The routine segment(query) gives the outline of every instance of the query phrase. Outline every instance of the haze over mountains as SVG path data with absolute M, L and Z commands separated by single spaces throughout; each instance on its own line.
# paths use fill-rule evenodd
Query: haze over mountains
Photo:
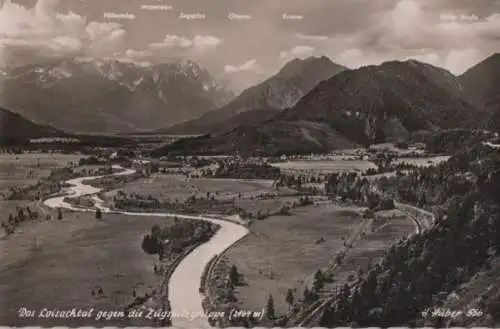
M 424 130 L 431 131 L 453 128 L 487 128 L 496 107 L 491 100 L 496 98 L 494 81 L 499 77 L 494 74 L 486 84 L 477 86 L 473 83 L 475 79 L 481 80 L 486 74 L 480 72 L 499 72 L 492 70 L 499 65 L 499 55 L 494 55 L 468 71 L 460 78 L 443 69 L 413 60 L 402 62 L 392 61 L 376 66 L 368 66 L 355 70 L 348 70 L 320 83 L 301 99 L 294 107 L 284 110 L 263 123 L 238 127 L 222 134 L 183 140 L 158 150 L 156 154 L 175 153 L 227 153 L 239 151 L 250 154 L 261 152 L 268 153 L 306 152 L 322 152 L 351 145 L 361 145 L 406 139 L 411 133 Z M 474 90 L 471 86 L 479 87 Z
M 333 63 L 328 57 L 309 57 L 305 59 L 295 59 L 285 64 L 279 72 L 268 79 L 243 91 L 240 95 L 228 104 L 218 109 L 206 113 L 199 118 L 176 125 L 159 131 L 163 132 L 184 134 L 215 133 L 220 133 L 239 124 L 255 123 L 263 121 L 271 117 L 264 110 L 275 112 L 294 106 L 299 100 L 320 82 L 329 78 L 347 69 L 346 67 Z M 253 116 L 249 113 L 242 116 L 237 116 L 241 113 L 254 110 L 260 111 L 254 113 L 255 119 L 247 121 Z
M 5 72 L 0 77 L 0 104 L 5 107 L 21 114 L 31 120 L 44 124 L 50 124 L 68 131 L 91 132 L 126 132 L 154 129 L 197 117 L 207 111 L 224 105 L 234 97 L 233 93 L 221 87 L 209 73 L 194 62 L 189 60 L 177 63 L 160 64 L 152 66 L 114 60 L 95 60 L 83 59 L 68 59 L 41 64 L 26 66 Z
M 458 77 L 443 69 L 413 60 L 403 62 L 392 61 L 351 70 L 331 62 L 327 57 L 312 57 L 287 63 L 276 75 L 244 91 L 230 102 L 232 94 L 221 87 L 207 72 L 191 61 L 150 66 L 114 61 L 67 60 L 16 69 L 0 77 L 0 99 L 2 106 L 23 115 L 26 119 L 67 131 L 99 132 L 134 131 L 153 126 L 164 127 L 166 122 L 184 122 L 159 131 L 171 133 L 176 132 L 185 134 L 210 133 L 206 136 L 182 140 L 157 150 L 156 154 L 177 153 L 263 153 L 325 152 L 336 149 L 389 141 L 406 140 L 413 132 L 460 128 L 485 128 L 500 131 L 500 94 L 497 87 L 500 80 L 500 55 L 496 54 L 486 59 Z M 16 117 L 17 122 L 25 118 Z M 189 117 L 198 119 L 185 121 Z

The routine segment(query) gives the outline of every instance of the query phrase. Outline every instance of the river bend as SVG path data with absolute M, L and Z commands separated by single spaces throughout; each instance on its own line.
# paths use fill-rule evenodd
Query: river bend
M 197 216 L 168 213 L 132 212 L 111 210 L 103 205 L 103 201 L 96 195 L 103 190 L 83 183 L 85 181 L 100 178 L 105 176 L 90 176 L 68 180 L 66 183 L 71 186 L 64 189 L 62 195 L 50 198 L 44 201 L 45 205 L 51 208 L 63 208 L 75 211 L 95 211 L 91 208 L 77 208 L 64 201 L 64 197 L 93 196 L 96 207 L 100 208 L 103 213 L 117 213 L 125 215 L 144 216 L 171 217 L 204 220 L 217 224 L 221 227 L 211 239 L 194 250 L 182 260 L 176 268 L 169 281 L 169 299 L 171 304 L 172 312 L 178 314 L 192 314 L 194 318 L 172 318 L 172 325 L 178 328 L 210 328 L 207 319 L 202 316 L 196 317 L 197 314 L 203 314 L 202 301 L 203 296 L 199 292 L 200 280 L 206 265 L 214 256 L 221 253 L 248 233 L 248 229 L 241 225 L 224 220 L 219 220 L 201 215 Z M 136 170 L 130 169 L 125 169 L 119 166 L 113 166 L 114 169 L 123 170 L 112 175 L 116 176 L 133 174 Z

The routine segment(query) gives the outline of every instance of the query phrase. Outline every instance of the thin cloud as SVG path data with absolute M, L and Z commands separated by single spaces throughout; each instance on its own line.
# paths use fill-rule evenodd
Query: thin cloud
M 197 60 L 218 47 L 223 44 L 224 41 L 214 36 L 202 35 L 197 35 L 191 38 L 175 35 L 166 35 L 163 41 L 150 44 L 146 49 L 140 50 L 128 49 L 125 54 L 129 58 L 139 60 L 146 60 L 154 62 L 167 61 L 182 58 Z
M 309 35 L 300 33 L 296 33 L 294 36 L 297 38 L 305 40 L 321 41 L 325 41 L 329 40 L 329 38 L 328 36 L 320 35 Z
M 154 49 L 165 48 L 177 47 L 182 48 L 189 48 L 193 46 L 193 41 L 188 39 L 187 38 L 174 35 L 166 35 L 163 41 L 164 42 L 154 43 L 149 46 Z
M 224 68 L 224 72 L 231 74 L 245 71 L 249 71 L 254 69 L 257 67 L 257 63 L 256 59 L 252 59 L 243 64 L 239 66 L 225 65 Z
M 313 55 L 313 54 L 316 49 L 316 48 L 310 46 L 304 45 L 299 45 L 288 51 L 284 51 L 280 53 L 279 58 L 282 60 L 289 60 L 295 58 L 305 58 Z

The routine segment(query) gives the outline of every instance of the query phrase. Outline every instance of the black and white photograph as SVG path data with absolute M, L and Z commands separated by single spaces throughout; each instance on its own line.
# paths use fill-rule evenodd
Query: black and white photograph
M 0 327 L 63 327 L 282 328 L 500 327 L 500 0 L 0 0 Z

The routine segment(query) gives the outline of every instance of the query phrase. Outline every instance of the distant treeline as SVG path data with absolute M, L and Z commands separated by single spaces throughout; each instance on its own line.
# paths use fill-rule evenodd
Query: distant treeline
M 34 139 L 32 138 L 21 136 L 0 136 L 0 147 L 5 148 L 41 149 L 60 149 L 72 151 L 87 147 L 132 147 L 137 145 L 137 142 L 130 138 L 110 136 L 100 135 L 71 135 L 60 137 L 42 137 Z

